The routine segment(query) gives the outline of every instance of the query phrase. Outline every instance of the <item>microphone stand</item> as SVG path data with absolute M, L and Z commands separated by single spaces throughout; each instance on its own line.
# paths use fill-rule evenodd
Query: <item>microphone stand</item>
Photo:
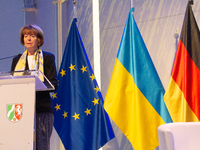
M 2 60 L 10 58 L 21 55 L 22 54 L 17 54 L 19 55 L 7 56 L 9 57 L 0 58 L 0 60 Z

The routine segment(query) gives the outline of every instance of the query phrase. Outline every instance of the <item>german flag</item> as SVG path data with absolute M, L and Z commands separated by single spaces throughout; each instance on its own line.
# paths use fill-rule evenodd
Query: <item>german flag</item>
M 173 122 L 194 122 L 200 120 L 200 34 L 199 29 L 197 24 L 189 1 L 188 3 L 184 19 L 180 38 L 179 43 L 174 62 L 170 80 L 169 85 L 164 96 L 164 100 L 171 116 Z

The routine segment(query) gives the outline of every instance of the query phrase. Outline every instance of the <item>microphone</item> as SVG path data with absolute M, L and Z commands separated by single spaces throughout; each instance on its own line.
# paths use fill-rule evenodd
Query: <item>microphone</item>
M 21 56 L 23 54 L 17 54 L 19 55 L 7 56 L 9 57 L 0 58 L 0 60 L 2 60 L 15 57 L 17 56 Z

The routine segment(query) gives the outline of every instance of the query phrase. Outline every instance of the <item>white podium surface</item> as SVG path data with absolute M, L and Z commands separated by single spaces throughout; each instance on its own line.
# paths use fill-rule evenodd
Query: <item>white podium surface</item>
M 35 103 L 35 77 L 30 77 L 32 78 L 24 78 L 8 79 L 4 79 L 0 80 L 0 123 L 0 150 L 32 150 L 34 149 L 34 145 L 33 143 L 35 139 L 34 134 L 34 125 Z
M 200 150 L 200 122 L 175 122 L 177 123 L 172 123 L 164 124 L 158 127 L 159 145 L 159 150 Z

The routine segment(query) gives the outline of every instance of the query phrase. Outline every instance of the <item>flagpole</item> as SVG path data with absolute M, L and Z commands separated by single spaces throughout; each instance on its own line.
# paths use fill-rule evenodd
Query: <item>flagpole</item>
M 134 7 L 133 0 L 131 0 L 131 8 Z
M 76 11 L 76 6 L 78 2 L 74 0 L 73 2 L 74 6 L 73 8 L 74 12 L 74 18 L 77 18 Z

